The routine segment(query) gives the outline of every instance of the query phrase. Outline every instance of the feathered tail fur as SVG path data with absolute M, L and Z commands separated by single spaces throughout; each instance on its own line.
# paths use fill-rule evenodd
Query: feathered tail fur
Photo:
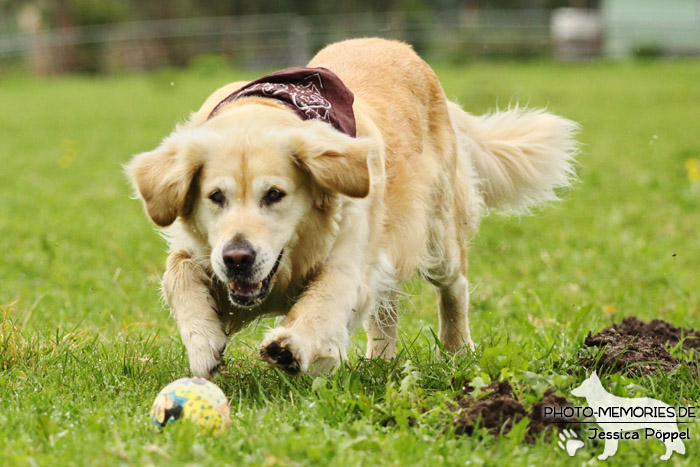
M 458 104 L 450 103 L 450 114 L 458 139 L 460 152 L 468 156 L 480 182 L 480 189 L 487 207 L 508 212 L 523 213 L 542 203 L 557 199 L 556 189 L 569 187 L 575 178 L 574 166 L 578 145 L 574 137 L 579 127 L 576 123 L 541 110 L 529 110 L 521 108 L 514 108 L 479 117 L 467 113 Z

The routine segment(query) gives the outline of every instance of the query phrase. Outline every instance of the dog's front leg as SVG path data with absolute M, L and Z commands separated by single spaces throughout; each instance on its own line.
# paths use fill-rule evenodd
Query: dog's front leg
M 195 376 L 207 378 L 211 372 L 217 368 L 222 361 L 222 355 L 228 339 L 222 328 L 222 324 L 216 312 L 215 303 L 209 288 L 210 278 L 203 264 L 185 250 L 177 250 L 168 256 L 166 271 L 163 278 L 163 293 L 177 324 L 189 357 L 190 369 Z
M 600 455 L 598 457 L 599 460 L 605 460 L 610 457 L 614 455 L 617 451 L 618 447 L 618 439 L 606 439 L 604 446 L 604 452 Z
M 309 286 L 299 300 L 284 318 L 280 325 L 267 333 L 260 347 L 261 357 L 269 363 L 292 373 L 307 372 L 313 364 L 313 373 L 327 372 L 339 364 L 340 360 L 346 357 L 350 330 L 360 323 L 363 317 L 358 316 L 357 305 L 360 279 L 355 264 L 326 266 Z

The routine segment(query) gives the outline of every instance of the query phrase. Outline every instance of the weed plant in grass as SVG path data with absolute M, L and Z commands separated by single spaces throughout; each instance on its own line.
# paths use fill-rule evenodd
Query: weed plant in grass
M 526 443 L 524 424 L 498 438 L 478 428 L 471 437 L 456 435 L 447 405 L 461 390 L 463 380 L 508 380 L 527 411 L 549 387 L 575 401 L 567 392 L 585 377 L 578 355 L 588 330 L 597 331 L 632 314 L 644 319 L 661 318 L 681 327 L 698 328 L 700 182 L 692 170 L 700 156 L 697 128 L 700 104 L 700 63 L 677 61 L 563 66 L 547 63 L 489 64 L 436 68 L 448 95 L 476 114 L 517 103 L 546 108 L 582 124 L 579 184 L 560 202 L 529 218 L 488 216 L 471 244 L 472 332 L 478 347 L 475 355 L 443 355 L 435 338 L 436 304 L 432 288 L 415 280 L 406 285 L 402 301 L 400 354 L 392 363 L 362 360 L 363 334 L 358 332 L 355 351 L 334 375 L 291 377 L 266 367 L 257 359 L 257 344 L 270 322 L 260 321 L 232 339 L 222 371 L 213 378 L 232 400 L 232 427 L 222 439 L 202 437 L 186 426 L 157 435 L 148 431 L 147 413 L 158 390 L 170 381 L 188 375 L 187 360 L 175 326 L 159 297 L 158 282 L 166 257 L 165 246 L 134 199 L 120 167 L 134 154 L 153 147 L 215 88 L 229 81 L 258 77 L 261 73 L 220 70 L 161 71 L 155 74 L 104 78 L 0 76 L 0 227 L 2 323 L 0 341 L 0 465 L 191 464 L 328 465 L 487 465 L 580 464 L 596 457 L 603 449 L 588 442 L 571 460 L 550 434 Z M 673 405 L 700 404 L 696 355 L 685 355 L 680 369 L 643 376 L 606 375 L 602 380 L 610 392 L 626 397 L 651 396 Z M 659 441 L 621 441 L 618 453 L 607 462 L 623 465 L 654 464 L 665 449 Z M 673 455 L 674 465 L 696 465 L 700 454 L 700 424 L 691 424 L 686 456 Z

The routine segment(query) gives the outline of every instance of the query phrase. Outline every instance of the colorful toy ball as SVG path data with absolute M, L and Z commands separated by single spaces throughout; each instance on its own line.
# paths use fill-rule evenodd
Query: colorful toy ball
M 194 422 L 205 432 L 217 435 L 223 434 L 230 424 L 230 410 L 227 398 L 219 387 L 203 378 L 182 378 L 170 383 L 161 390 L 155 400 L 150 412 L 151 427 L 160 432 L 166 426 L 172 424 L 181 419 L 185 419 Z

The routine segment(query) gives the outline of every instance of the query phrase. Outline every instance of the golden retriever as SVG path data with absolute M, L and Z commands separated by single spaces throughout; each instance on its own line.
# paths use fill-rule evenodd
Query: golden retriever
M 248 95 L 234 99 L 229 98 L 248 83 L 231 83 L 213 93 L 198 111 L 171 133 L 155 150 L 137 155 L 125 167 L 152 220 L 164 229 L 170 248 L 162 291 L 177 323 L 194 375 L 206 377 L 219 365 L 230 335 L 260 316 L 284 315 L 278 325 L 266 334 L 259 348 L 262 359 L 291 373 L 329 371 L 345 358 L 352 331 L 363 322 L 368 338 L 367 358 L 393 358 L 397 333 L 396 295 L 401 283 L 417 271 L 438 289 L 439 338 L 448 352 L 473 347 L 468 324 L 467 238 L 475 231 L 486 208 L 524 212 L 535 205 L 556 198 L 555 189 L 569 186 L 573 173 L 576 123 L 539 110 L 512 109 L 480 117 L 472 116 L 455 103 L 448 101 L 435 73 L 409 46 L 400 42 L 371 38 L 342 41 L 322 49 L 307 66 L 331 70 L 354 98 L 351 109 L 356 135 L 316 118 L 303 118 L 288 104 L 271 97 Z

